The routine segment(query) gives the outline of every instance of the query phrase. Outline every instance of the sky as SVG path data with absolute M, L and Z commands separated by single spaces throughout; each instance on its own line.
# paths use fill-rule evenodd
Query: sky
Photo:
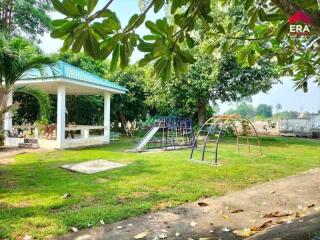
M 294 89 L 293 82 L 289 77 L 281 78 L 282 84 L 276 84 L 268 93 L 260 93 L 252 97 L 254 107 L 260 104 L 266 104 L 274 106 L 278 103 L 282 105 L 282 110 L 302 111 L 317 112 L 320 108 L 320 87 L 312 82 L 309 83 L 309 91 L 306 93 L 300 90 L 296 91 Z M 116 12 L 121 22 L 122 26 L 126 25 L 130 17 L 135 13 L 139 13 L 140 11 L 136 0 L 116 0 L 111 5 L 111 10 Z M 40 48 L 47 54 L 58 52 L 62 45 L 62 41 L 57 39 L 52 39 L 49 34 L 45 34 L 41 39 Z M 166 16 L 164 11 L 154 15 L 153 11 L 149 11 L 147 17 L 148 20 L 154 20 Z M 235 106 L 235 103 L 222 103 L 224 104 L 219 104 L 220 112 L 222 113 L 230 108 Z M 135 49 L 131 61 L 134 62 L 143 57 L 144 54 Z M 148 34 L 148 31 L 143 24 L 137 31 L 138 34 L 144 35 Z M 63 16 L 55 12 L 51 14 L 52 19 L 62 18 Z M 106 1 L 104 0 L 100 0 L 96 8 L 97 9 L 101 9 Z

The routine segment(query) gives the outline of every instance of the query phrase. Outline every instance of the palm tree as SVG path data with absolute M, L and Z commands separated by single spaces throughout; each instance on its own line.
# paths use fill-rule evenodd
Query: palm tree
M 38 70 L 42 75 L 46 66 L 53 64 L 53 60 L 51 58 L 43 56 L 38 48 L 35 47 L 31 42 L 19 37 L 15 37 L 10 39 L 1 34 L 0 39 L 0 123 L 4 119 L 5 113 L 12 111 L 13 106 L 7 106 L 8 102 L 9 94 L 14 91 L 22 92 L 33 95 L 39 101 L 41 115 L 43 119 L 48 119 L 50 112 L 50 102 L 49 95 L 41 90 L 24 87 L 14 88 L 14 83 L 26 75 L 27 71 L 33 69 Z

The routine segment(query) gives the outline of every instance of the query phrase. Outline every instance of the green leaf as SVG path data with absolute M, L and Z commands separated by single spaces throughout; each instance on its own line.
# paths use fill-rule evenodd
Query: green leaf
M 143 39 L 147 41 L 151 41 L 160 39 L 161 38 L 157 35 L 147 35 L 143 36 Z
M 222 25 L 221 24 L 217 24 L 217 28 L 219 32 L 225 34 L 225 31 Z
M 63 0 L 63 3 L 62 3 L 65 9 L 69 12 L 71 16 L 76 17 L 81 16 L 81 12 L 80 14 L 78 7 L 77 9 L 77 2 L 76 4 L 75 0 Z
M 138 20 L 134 23 L 133 27 L 136 28 L 137 28 L 145 21 L 146 17 L 146 15 L 144 14 L 142 15 L 140 15 Z
M 83 31 L 85 32 L 82 32 L 81 36 L 77 37 L 74 42 L 72 47 L 72 51 L 78 53 L 82 49 L 83 45 L 86 40 L 88 36 L 88 32 L 87 31 Z
M 91 12 L 92 14 L 92 12 L 95 8 L 98 2 L 98 0 L 87 0 L 87 6 L 89 15 Z
M 67 16 L 72 16 L 72 15 L 69 11 L 69 10 L 65 8 L 63 4 L 58 0 L 51 0 L 53 7 L 59 12 Z
M 129 56 L 128 49 L 126 43 L 122 43 L 124 44 L 121 44 L 120 49 L 120 66 L 122 69 L 126 67 L 127 66 L 129 62 L 129 59 L 128 54 Z
M 217 42 L 212 44 L 208 46 L 207 45 L 206 51 L 208 54 L 212 54 L 214 50 L 220 46 L 220 44 L 221 43 Z
M 195 42 L 194 41 L 190 36 L 189 34 L 186 34 L 186 41 L 187 45 L 189 48 L 193 48 L 195 46 Z
M 250 66 L 253 66 L 255 62 L 254 57 L 254 53 L 253 52 L 249 52 L 248 55 L 248 62 Z
M 139 15 L 138 14 L 134 14 L 134 16 L 133 14 L 129 20 L 128 24 L 126 28 L 128 28 L 132 26 L 139 17 Z
M 164 35 L 163 33 L 156 24 L 150 21 L 147 21 L 145 24 L 148 29 L 154 34 L 162 36 Z
M 118 22 L 112 19 L 109 18 L 104 20 L 103 19 L 102 24 L 103 28 L 107 31 L 109 31 L 109 32 L 114 30 L 117 31 L 119 30 L 121 26 L 120 25 Z
M 54 27 L 57 27 L 63 24 L 68 22 L 68 20 L 64 19 L 57 19 L 55 20 L 54 20 L 51 22 Z
M 191 64 L 195 62 L 195 60 L 192 56 L 192 55 L 185 51 L 178 49 L 176 49 L 176 54 L 179 55 L 179 56 L 185 64 L 186 63 L 191 63 Z
M 111 61 L 110 67 L 110 71 L 114 71 L 116 69 L 119 57 L 120 51 L 120 44 L 116 44 L 116 46 L 114 48 Z
M 181 78 L 181 67 L 182 61 L 180 58 L 180 63 L 178 59 L 180 57 L 177 55 L 175 55 L 173 59 L 173 67 L 175 72 L 175 76 L 179 79 Z
M 153 56 L 157 57 L 167 55 L 168 51 L 168 49 L 166 45 L 155 45 L 157 46 L 153 47 L 153 51 L 152 52 Z
M 246 0 L 245 3 L 244 7 L 246 11 L 247 9 L 248 11 L 249 7 L 251 7 L 253 4 L 254 0 Z
M 140 50 L 142 52 L 152 52 L 154 48 L 155 47 L 153 43 L 149 43 L 142 41 L 141 40 L 138 46 L 138 50 Z
M 139 60 L 138 64 L 141 68 L 142 67 L 146 65 L 150 62 L 156 58 L 151 54 L 149 53 L 150 54 L 146 54 L 143 58 Z
M 159 12 L 164 5 L 165 1 L 166 0 L 155 0 L 154 5 L 154 11 L 155 13 Z
M 68 50 L 74 41 L 74 38 L 73 37 L 69 35 L 67 39 L 65 39 L 62 47 L 61 50 L 63 52 Z
M 248 25 L 250 29 L 254 29 L 255 24 L 257 19 L 258 10 L 256 10 L 249 19 L 249 21 Z
M 96 38 L 91 29 L 89 29 L 88 32 L 88 36 L 85 42 L 84 47 L 85 52 L 91 56 L 91 57 L 95 58 L 99 58 L 100 52 L 100 47 L 99 43 Z
M 276 35 L 276 38 L 279 40 L 283 38 L 283 37 L 287 32 L 289 28 L 289 25 L 287 21 L 286 21 L 282 23 L 281 24 Z

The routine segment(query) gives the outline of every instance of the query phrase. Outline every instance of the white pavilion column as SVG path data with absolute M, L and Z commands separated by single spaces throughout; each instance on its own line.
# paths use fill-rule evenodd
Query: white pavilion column
M 66 89 L 64 85 L 59 85 L 57 91 L 57 134 L 57 141 L 59 150 L 64 148 L 65 138 L 65 110 L 66 110 L 65 106 L 66 100 L 65 102 L 66 96 Z
M 104 129 L 104 143 L 105 143 L 109 144 L 110 140 L 110 100 L 111 94 L 107 92 L 105 92 L 104 95 Z
M 6 130 L 11 131 L 12 129 L 12 114 L 11 112 L 7 112 L 6 114 L 5 112 L 4 119 L 4 130 Z M 12 91 L 8 94 L 7 105 L 7 106 L 11 106 L 13 102 Z

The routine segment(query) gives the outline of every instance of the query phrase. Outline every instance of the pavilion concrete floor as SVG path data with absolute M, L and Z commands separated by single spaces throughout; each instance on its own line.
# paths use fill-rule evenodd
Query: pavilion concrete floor
M 132 218 L 113 224 L 107 224 L 88 230 L 72 233 L 60 238 L 65 240 L 78 239 L 119 239 L 123 240 L 130 239 L 205 239 L 242 239 L 241 235 L 250 235 L 253 231 L 257 231 L 247 239 L 313 239 L 319 239 L 320 235 L 320 169 L 315 169 L 296 175 L 252 187 L 245 190 L 231 193 L 222 197 L 201 199 L 197 202 L 184 204 L 178 207 L 148 214 L 140 217 Z

